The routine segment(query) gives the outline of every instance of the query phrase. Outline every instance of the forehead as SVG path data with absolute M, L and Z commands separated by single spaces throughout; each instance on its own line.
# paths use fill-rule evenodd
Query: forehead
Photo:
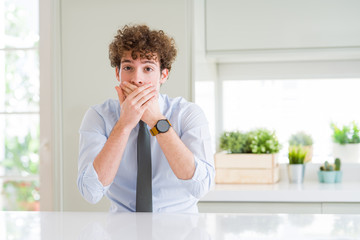
M 154 58 L 150 59 L 144 58 L 140 58 L 140 53 L 136 53 L 136 59 L 133 59 L 132 54 L 131 56 L 131 51 L 125 51 L 121 59 L 121 63 L 126 62 L 134 62 L 147 63 L 151 63 L 155 64 L 159 66 L 160 64 L 159 59 L 158 61 L 157 53 L 154 53 Z

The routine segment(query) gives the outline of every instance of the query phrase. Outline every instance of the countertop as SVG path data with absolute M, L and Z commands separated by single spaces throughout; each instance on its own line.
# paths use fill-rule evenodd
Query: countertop
M 120 213 L 116 214 L 87 212 L 0 212 L 0 239 L 22 239 L 49 239 L 53 240 L 62 239 L 70 240 L 72 239 L 85 240 L 100 239 L 123 239 L 130 240 L 135 239 L 139 240 L 145 239 L 172 240 L 183 239 L 190 240 L 219 239 L 223 240 L 244 239 L 360 239 L 360 215 L 292 214 L 179 214 L 131 213 Z
M 305 174 L 304 183 L 300 184 L 289 184 L 286 168 L 286 164 L 280 164 L 280 181 L 275 184 L 216 184 L 212 190 L 199 201 L 202 202 L 348 202 L 360 203 L 360 164 L 343 164 L 342 168 L 343 174 L 343 181 L 340 183 L 329 184 L 323 183 L 319 183 L 317 179 L 317 174 L 320 164 L 307 164 Z
M 286 181 L 275 184 L 227 184 L 229 185 L 218 184 L 204 197 L 199 202 L 360 202 L 360 182 L 347 182 L 335 184 L 329 184 L 314 182 L 306 182 L 302 184 L 290 184 Z

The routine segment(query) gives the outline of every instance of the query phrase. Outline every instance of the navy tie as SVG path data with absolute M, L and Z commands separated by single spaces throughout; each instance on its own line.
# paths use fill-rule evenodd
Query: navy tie
M 136 197 L 136 212 L 152 212 L 152 177 L 151 156 L 150 139 L 150 135 L 145 123 L 141 120 L 139 123 L 139 129 L 137 145 L 137 163 L 138 167 L 137 174 Z

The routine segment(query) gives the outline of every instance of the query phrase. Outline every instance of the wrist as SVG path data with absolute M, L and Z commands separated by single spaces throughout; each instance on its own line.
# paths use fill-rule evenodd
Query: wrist
M 166 117 L 162 115 L 158 115 L 160 116 L 155 117 L 151 120 L 149 125 L 150 129 L 154 127 L 157 123 L 158 121 L 162 119 L 166 119 Z
M 121 135 L 130 135 L 131 132 L 133 128 L 129 125 L 126 125 L 122 124 L 119 120 L 115 125 L 113 129 L 112 130 L 112 134 Z

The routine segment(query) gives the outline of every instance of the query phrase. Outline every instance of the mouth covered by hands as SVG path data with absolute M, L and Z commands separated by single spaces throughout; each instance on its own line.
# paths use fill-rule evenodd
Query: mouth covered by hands
M 139 87 L 133 84 L 126 82 L 122 82 L 119 87 L 116 87 L 118 92 L 120 103 L 123 109 L 123 105 L 120 98 L 125 102 L 130 98 L 132 99 L 135 94 L 143 96 L 142 98 L 147 101 L 139 101 L 139 102 L 144 110 L 140 119 L 146 123 L 151 128 L 156 124 L 158 120 L 166 118 L 161 113 L 158 101 L 158 92 L 155 85 L 154 87 L 151 83 Z M 151 93 L 146 93 L 151 87 Z M 120 97 L 119 91 L 121 91 L 121 95 Z M 132 111 L 136 111 L 135 107 Z

